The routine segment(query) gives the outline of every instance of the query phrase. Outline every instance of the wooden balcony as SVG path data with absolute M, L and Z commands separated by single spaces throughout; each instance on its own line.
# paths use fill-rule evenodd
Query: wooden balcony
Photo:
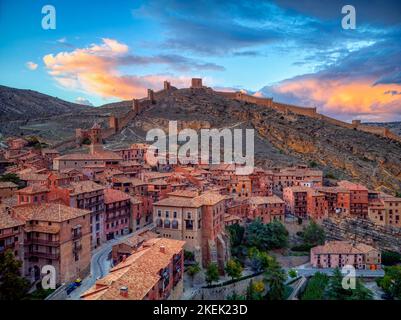
M 34 257 L 39 258 L 55 260 L 59 260 L 60 258 L 60 254 L 58 253 L 51 253 L 35 251 L 30 251 L 32 252 L 26 252 L 25 255 L 26 258 Z
M 60 242 L 57 240 L 48 240 L 44 239 L 30 238 L 32 239 L 28 239 L 24 240 L 24 244 L 27 245 L 38 245 L 47 246 L 56 247 L 60 246 Z

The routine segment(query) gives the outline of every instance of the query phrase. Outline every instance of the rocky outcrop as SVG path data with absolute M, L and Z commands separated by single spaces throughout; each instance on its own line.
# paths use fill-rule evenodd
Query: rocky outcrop
M 362 219 L 352 218 L 332 218 L 323 220 L 323 226 L 325 230 L 327 239 L 330 240 L 349 240 L 364 243 L 383 250 L 401 252 L 401 229 L 397 228 L 380 226 L 375 224 L 371 221 Z

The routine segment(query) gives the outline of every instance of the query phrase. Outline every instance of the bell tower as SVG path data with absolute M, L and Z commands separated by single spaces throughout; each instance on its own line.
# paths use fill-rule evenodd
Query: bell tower
M 91 142 L 90 147 L 90 153 L 93 154 L 95 153 L 103 150 L 102 143 L 102 136 L 101 129 L 100 125 L 96 122 L 95 122 L 91 129 L 89 134 Z

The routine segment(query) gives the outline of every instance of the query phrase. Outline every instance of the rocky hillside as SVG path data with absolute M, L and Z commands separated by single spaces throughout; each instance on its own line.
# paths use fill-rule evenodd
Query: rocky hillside
M 16 89 L 0 85 L 0 122 L 14 120 L 19 120 L 43 118 L 70 113 L 78 113 L 89 108 L 88 106 L 72 103 L 31 90 Z
M 255 155 L 257 164 L 264 167 L 285 166 L 300 163 L 313 165 L 324 170 L 325 174 L 339 178 L 345 178 L 361 182 L 372 188 L 389 191 L 401 191 L 401 144 L 388 139 L 364 132 L 343 128 L 320 120 L 293 114 L 285 114 L 249 103 L 227 99 L 210 90 L 199 90 L 182 89 L 170 91 L 159 96 L 156 103 L 146 110 L 119 133 L 107 139 L 105 148 L 112 149 L 128 146 L 134 142 L 143 142 L 149 129 L 157 127 L 167 130 L 168 120 L 178 120 L 180 126 L 193 128 L 197 130 L 203 127 L 222 128 L 255 128 Z M 74 135 L 75 128 L 88 128 L 96 121 L 107 127 L 109 114 L 125 114 L 131 107 L 131 101 L 124 101 L 95 108 L 88 108 L 79 114 L 60 115 L 51 117 L 47 120 L 30 120 L 24 124 L 10 123 L 0 128 L 3 134 L 35 134 L 50 142 L 59 141 Z

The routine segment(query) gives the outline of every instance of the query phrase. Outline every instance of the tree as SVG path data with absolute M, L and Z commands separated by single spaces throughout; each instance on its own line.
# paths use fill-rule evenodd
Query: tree
M 372 291 L 365 287 L 360 280 L 357 280 L 355 289 L 352 290 L 352 294 L 351 295 L 347 300 L 371 300 L 373 299 L 373 295 Z
M 272 249 L 282 248 L 288 246 L 288 232 L 285 228 L 283 224 L 278 221 L 274 221 L 268 224 L 263 224 L 259 218 L 251 222 L 246 229 L 245 233 L 246 245 L 250 247 L 255 247 L 262 251 L 266 251 Z
M 206 273 L 206 281 L 208 284 L 209 285 L 213 283 L 211 282 L 217 282 L 219 279 L 219 274 L 218 267 L 216 263 L 210 263 L 207 268 Z
M 286 277 L 286 273 L 277 262 L 275 259 L 274 262 L 270 264 L 265 273 L 265 281 L 268 285 L 269 289 L 267 296 L 268 300 L 283 300 L 285 297 L 285 293 L 286 289 L 285 285 Z
M 389 295 L 394 298 L 401 299 L 401 266 L 390 266 L 384 268 L 385 274 L 383 278 L 377 281 L 378 285 L 383 289 L 383 291 Z
M 22 277 L 20 271 L 22 264 L 22 262 L 16 259 L 12 251 L 8 250 L 0 254 L 0 300 L 20 300 L 26 297 L 28 291 L 30 286 L 29 281 Z
M 184 250 L 184 260 L 190 261 L 194 261 L 195 255 L 194 257 L 194 253 L 190 251 Z
M 325 289 L 328 284 L 329 280 L 329 277 L 325 274 L 318 272 L 312 276 L 308 282 L 306 289 L 302 296 L 302 300 L 323 300 L 324 298 Z
M 17 174 L 13 173 L 8 173 L 1 176 L 0 177 L 0 181 L 3 182 L 11 182 L 19 186 L 20 187 L 22 187 L 24 183 L 23 182 L 19 177 Z
M 259 251 L 257 248 L 253 247 L 248 250 L 248 256 L 251 262 L 251 267 L 253 271 L 258 272 L 266 270 L 270 263 L 274 260 L 273 257 L 269 256 L 267 252 L 263 251 Z
M 234 247 L 240 246 L 242 243 L 245 230 L 246 229 L 242 226 L 238 224 L 232 224 L 234 225 L 227 226 L 226 229 L 227 229 L 230 236 L 230 238 L 231 246 Z
M 315 222 L 314 221 L 310 221 L 310 222 L 306 227 L 305 226 L 301 235 L 304 245 L 306 245 L 312 247 L 324 244 L 325 240 L 325 234 L 324 229 Z
M 263 281 L 258 281 L 254 282 L 251 280 L 249 285 L 247 288 L 246 299 L 249 300 L 262 300 L 263 298 L 263 293 L 265 289 L 265 285 L 264 285 Z
M 225 269 L 225 270 L 227 273 L 233 280 L 236 279 L 240 278 L 242 274 L 243 268 L 239 262 L 232 259 L 230 259 L 227 263 Z
M 269 249 L 275 249 L 284 248 L 288 246 L 288 236 L 289 234 L 284 225 L 280 222 L 276 220 L 274 220 L 274 221 L 266 225 L 268 236 L 269 234 L 268 240 L 269 238 L 268 245 L 267 243 Z
M 390 266 L 398 264 L 400 261 L 401 263 L 401 254 L 397 253 L 399 252 L 383 251 L 381 255 L 381 260 L 383 265 Z
M 246 296 L 237 294 L 235 291 L 232 295 L 227 296 L 227 298 L 225 299 L 230 300 L 247 300 Z
M 296 278 L 297 276 L 297 271 L 294 269 L 290 269 L 289 271 L 288 269 L 288 274 L 290 278 Z
M 189 267 L 188 268 L 187 272 L 190 277 L 193 278 L 196 274 L 200 272 L 201 269 L 198 263 L 195 264 Z
M 350 294 L 350 290 L 346 289 L 343 288 L 342 284 L 343 276 L 339 268 L 335 268 L 327 286 L 325 292 L 325 297 L 329 300 L 345 300 Z

